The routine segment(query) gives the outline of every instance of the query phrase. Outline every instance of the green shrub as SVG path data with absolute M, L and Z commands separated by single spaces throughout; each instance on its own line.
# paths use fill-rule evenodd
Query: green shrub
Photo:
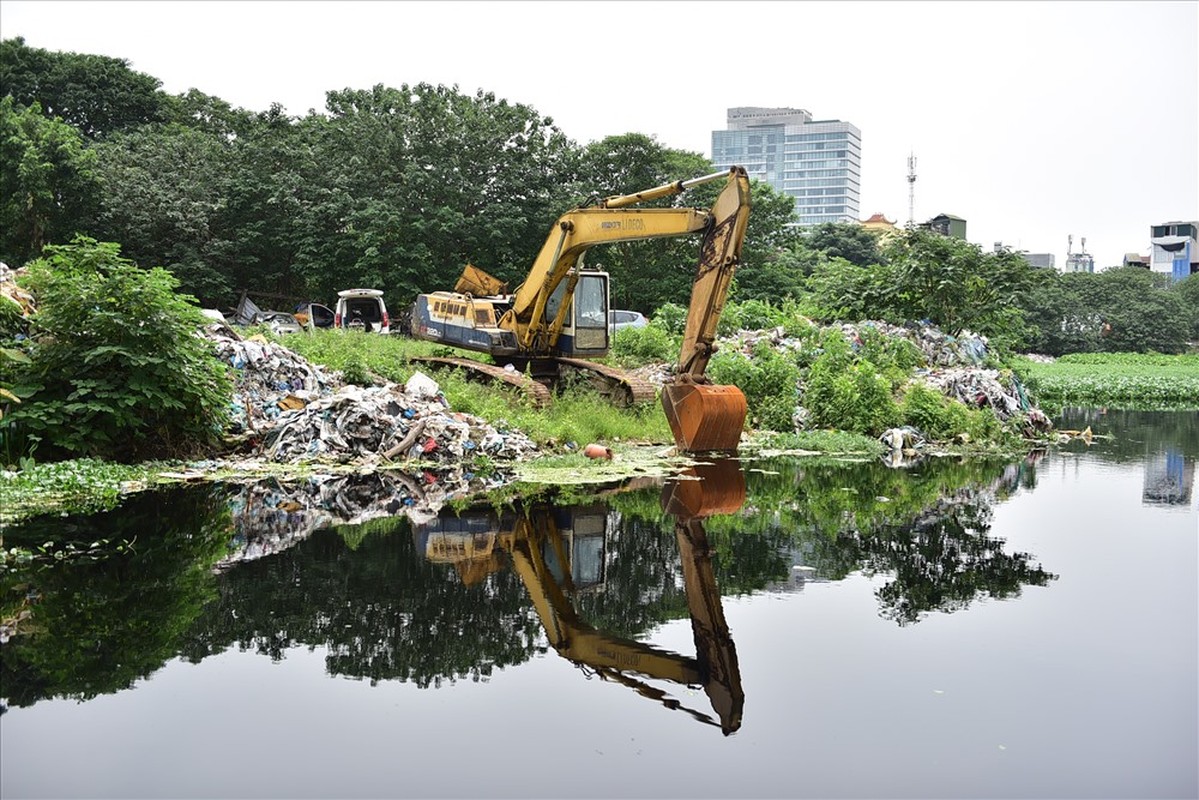
M 823 353 L 813 365 L 809 373 L 803 400 L 810 415 L 810 424 L 816 427 L 833 428 L 859 434 L 876 435 L 899 422 L 900 414 L 893 399 L 889 380 L 881 375 L 869 360 L 847 361 L 838 347 Z
M 781 310 L 764 301 L 751 299 L 740 303 L 732 302 L 726 305 L 722 314 L 721 325 L 722 333 L 726 330 L 730 333 L 740 330 L 760 330 L 772 328 L 782 325 L 784 320 L 784 316 Z
M 650 326 L 659 328 L 668 333 L 676 335 L 682 335 L 688 312 L 688 308 L 675 303 L 667 302 L 658 307 L 651 316 Z
M 13 425 L 21 426 L 53 451 L 119 460 L 192 454 L 216 440 L 226 422 L 232 381 L 206 341 L 197 334 L 204 319 L 190 297 L 175 293 L 179 282 L 163 268 L 143 270 L 119 255 L 119 246 L 78 236 L 70 245 L 46 247 L 44 257 L 31 263 L 22 283 L 36 298 L 37 308 L 31 319 L 30 364 L 18 364 L 16 393 L 24 400 L 0 421 L 0 433 L 9 434 Z
M 999 438 L 1001 427 L 997 418 L 990 410 L 970 408 L 958 400 L 947 397 L 937 390 L 922 383 L 916 382 L 908 386 L 899 405 L 903 422 L 921 431 L 927 439 L 938 441 L 948 441 L 963 433 L 976 441 Z
M 751 425 L 758 429 L 786 432 L 794 430 L 793 416 L 797 405 L 799 368 L 764 342 L 757 346 L 751 359 L 740 352 L 718 351 L 709 363 L 707 374 L 715 384 L 729 384 L 738 386 L 746 396 Z
M 630 327 L 618 329 L 613 337 L 612 348 L 612 356 L 622 364 L 643 364 L 651 362 L 671 362 L 677 360 L 679 348 L 678 338 L 657 325 L 652 324 L 639 328 Z

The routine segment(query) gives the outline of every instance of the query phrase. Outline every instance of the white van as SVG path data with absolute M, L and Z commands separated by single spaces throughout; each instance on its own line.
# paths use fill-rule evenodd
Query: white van
M 375 289 L 349 289 L 338 292 L 338 299 L 334 315 L 334 327 L 340 329 L 348 329 L 385 334 L 390 334 L 390 319 L 383 298 L 383 291 Z

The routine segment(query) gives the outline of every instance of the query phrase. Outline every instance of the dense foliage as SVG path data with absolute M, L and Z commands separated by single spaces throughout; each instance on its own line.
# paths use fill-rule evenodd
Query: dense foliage
M 1152 354 L 1122 353 L 1069 354 L 1052 363 L 1038 363 L 1017 359 L 1016 367 L 1043 403 L 1057 406 L 1078 405 L 1147 409 L 1162 408 L 1199 408 L 1199 354 L 1173 356 Z
M 232 385 L 221 363 L 212 356 L 210 345 L 196 334 L 203 318 L 187 296 L 177 293 L 178 281 L 161 267 L 145 271 L 120 256 L 118 246 L 81 237 L 68 245 L 47 247 L 45 257 L 31 263 L 22 283 L 37 296 L 38 306 L 30 321 L 30 337 L 25 340 L 29 361 L 13 364 L 15 393 L 24 400 L 0 420 L 0 435 L 38 442 L 46 451 L 127 460 L 193 452 L 219 437 L 227 412 Z

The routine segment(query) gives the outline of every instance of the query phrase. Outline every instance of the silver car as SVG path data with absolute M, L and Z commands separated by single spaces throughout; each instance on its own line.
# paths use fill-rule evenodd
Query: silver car
M 299 333 L 304 329 L 294 315 L 284 312 L 272 312 L 263 312 L 258 319 L 259 324 L 264 324 L 276 335 Z
M 648 323 L 647 318 L 639 312 L 628 310 L 609 310 L 609 321 L 610 327 L 613 332 L 620 329 L 630 327 L 645 327 Z

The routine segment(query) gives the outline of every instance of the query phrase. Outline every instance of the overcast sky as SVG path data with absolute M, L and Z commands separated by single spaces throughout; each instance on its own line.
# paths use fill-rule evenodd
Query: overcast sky
M 919 222 L 943 211 L 968 220 L 968 239 L 989 249 L 996 241 L 1032 252 L 1053 252 L 1061 269 L 1071 233 L 1077 253 L 1083 236 L 1099 267 L 1120 263 L 1125 252 L 1148 253 L 1150 224 L 1199 218 L 1199 3 L 1193 2 L 645 2 L 325 2 L 321 1 L 147 2 L 0 0 L 0 36 L 22 36 L 31 47 L 115 56 L 162 81 L 164 91 L 177 94 L 193 87 L 255 112 L 279 101 L 292 115 L 323 109 L 326 90 L 420 83 L 455 85 L 469 95 L 480 89 L 534 108 L 580 144 L 632 131 L 652 135 L 663 145 L 711 155 L 711 130 L 724 128 L 727 107 L 746 105 L 804 108 L 816 119 L 845 119 L 862 131 L 862 219 L 878 211 L 901 223 L 908 219 L 907 157 L 916 153 L 915 217 Z

